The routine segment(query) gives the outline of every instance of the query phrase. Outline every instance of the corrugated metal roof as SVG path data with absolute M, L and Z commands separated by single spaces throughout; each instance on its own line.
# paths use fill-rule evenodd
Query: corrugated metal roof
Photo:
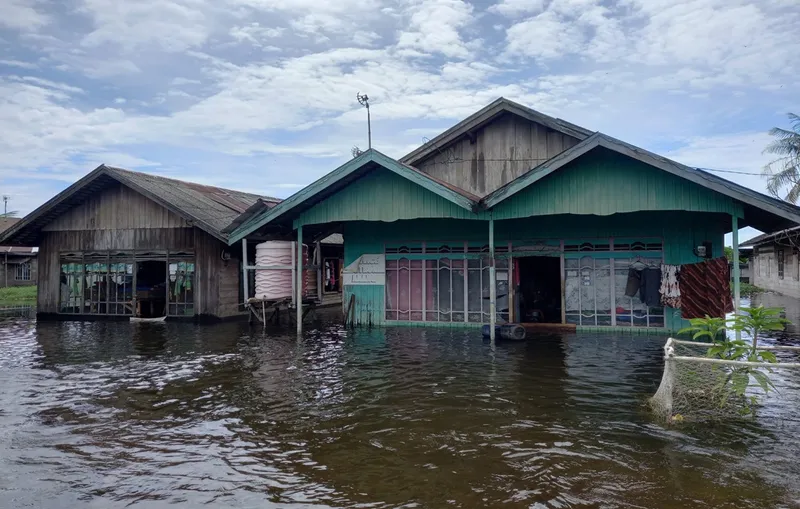
M 795 237 L 800 230 L 800 226 L 769 233 L 765 233 L 752 238 L 740 244 L 740 247 L 751 247 L 776 241 L 786 238 Z
M 204 223 L 214 230 L 218 235 L 241 214 L 260 200 L 268 206 L 273 206 L 282 200 L 276 198 L 189 182 L 113 167 L 106 166 L 110 175 L 122 182 L 161 199 L 172 205 L 182 215 L 188 215 L 191 219 Z
M 102 165 L 97 168 L 38 208 L 0 235 L 0 243 L 23 245 L 30 245 L 37 242 L 39 233 L 44 226 L 91 195 L 119 182 L 182 217 L 209 234 L 225 241 L 228 235 L 222 230 L 257 202 L 270 209 L 282 200 L 276 198 L 200 184 L 113 167 Z
M 21 218 L 11 217 L 0 217 L 0 234 L 21 220 Z

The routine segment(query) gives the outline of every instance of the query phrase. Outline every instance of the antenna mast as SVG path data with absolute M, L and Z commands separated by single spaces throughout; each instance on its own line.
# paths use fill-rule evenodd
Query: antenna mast
M 357 95 L 357 100 L 361 105 L 366 107 L 367 111 L 368 119 L 368 148 L 371 149 L 371 124 L 369 100 L 368 96 L 365 94 L 361 96 L 360 91 Z
M 8 209 L 7 205 L 10 198 L 11 197 L 7 195 L 3 195 L 4 208 L 4 212 L 3 214 L 4 216 L 8 214 Z

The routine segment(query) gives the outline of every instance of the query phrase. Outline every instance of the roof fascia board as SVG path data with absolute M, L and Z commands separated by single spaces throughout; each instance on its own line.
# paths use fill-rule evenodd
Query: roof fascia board
M 254 216 L 234 230 L 230 235 L 228 240 L 229 244 L 239 241 L 254 232 L 262 226 L 287 213 L 304 202 L 313 195 L 333 184 L 349 176 L 359 170 L 369 162 L 373 161 L 373 150 L 369 150 L 352 159 L 336 169 L 291 196 L 274 207 Z
M 43 204 L 6 230 L 0 236 L 0 243 L 4 241 L 26 227 L 51 209 L 72 196 L 84 187 L 103 175 L 109 175 L 108 169 L 102 164 L 92 171 Z
M 255 216 L 236 229 L 230 234 L 228 242 L 231 244 L 238 241 L 257 230 L 266 224 L 288 213 L 321 191 L 362 169 L 368 162 L 374 162 L 382 167 L 399 175 L 449 201 L 469 211 L 476 211 L 478 203 L 415 171 L 399 163 L 395 160 L 371 148 L 363 154 L 349 161 L 335 170 L 285 200 L 274 207 Z
M 470 211 L 475 211 L 479 203 L 470 199 L 432 179 L 425 177 L 424 175 L 405 166 L 379 152 L 376 151 L 374 161 L 386 168 L 406 178 L 414 183 L 463 208 Z
M 599 146 L 632 158 L 644 163 L 682 178 L 751 206 L 759 208 L 783 218 L 787 218 L 800 224 L 800 213 L 793 214 L 779 208 L 765 200 L 754 199 L 727 185 L 704 178 L 702 174 L 692 168 L 616 139 L 598 132 L 589 138 L 545 162 L 507 185 L 486 196 L 482 201 L 486 208 L 491 208 L 568 163 L 580 157 L 592 149 Z

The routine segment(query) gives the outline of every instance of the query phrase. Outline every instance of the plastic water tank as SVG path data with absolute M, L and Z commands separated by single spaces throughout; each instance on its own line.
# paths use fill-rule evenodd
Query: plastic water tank
M 292 269 L 257 269 L 255 276 L 255 298 L 272 300 L 292 297 Z M 292 253 L 296 246 L 296 242 L 286 241 L 267 241 L 256 246 L 256 265 L 263 266 L 273 266 L 278 265 L 291 266 L 293 259 Z M 306 293 L 308 285 L 308 271 L 304 271 L 303 286 L 303 293 Z M 308 264 L 308 247 L 303 245 L 304 265 Z

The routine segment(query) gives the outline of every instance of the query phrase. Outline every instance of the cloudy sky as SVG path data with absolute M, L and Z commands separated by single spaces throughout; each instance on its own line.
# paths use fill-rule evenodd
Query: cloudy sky
M 0 193 L 11 195 L 11 208 L 25 214 L 102 162 L 195 181 L 285 197 L 347 160 L 354 145 L 366 148 L 365 112 L 355 100 L 358 91 L 371 97 L 374 147 L 396 158 L 500 96 L 655 151 L 694 166 L 757 173 L 767 159 L 762 153 L 770 126 L 787 126 L 786 111 L 800 112 L 800 53 L 797 40 L 800 12 L 798 0 L 474 0 L 2 0 L 0 38 Z M 720 174 L 759 190 L 765 188 L 759 176 Z

